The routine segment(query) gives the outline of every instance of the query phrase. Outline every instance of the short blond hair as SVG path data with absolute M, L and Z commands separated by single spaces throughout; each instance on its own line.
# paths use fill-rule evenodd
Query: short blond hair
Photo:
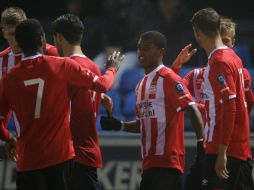
M 237 25 L 232 19 L 224 17 L 221 17 L 221 22 L 220 27 L 221 33 L 222 33 L 234 32 L 235 34 L 235 30 L 237 26 Z
M 17 7 L 10 7 L 6 9 L 1 13 L 1 23 L 3 26 L 6 25 L 10 25 L 14 26 L 27 19 L 25 12 L 21 8 Z

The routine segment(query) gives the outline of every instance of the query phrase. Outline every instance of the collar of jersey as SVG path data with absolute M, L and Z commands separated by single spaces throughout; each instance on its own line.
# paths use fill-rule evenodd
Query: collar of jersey
M 37 58 L 43 55 L 41 53 L 37 53 L 36 55 L 25 57 L 21 60 L 23 61 Z
M 209 60 L 211 58 L 212 54 L 216 52 L 218 50 L 223 49 L 227 49 L 228 47 L 224 45 L 222 46 L 221 46 L 217 48 L 216 48 L 209 54 L 208 59 Z
M 11 49 L 10 54 L 13 54 L 15 56 L 23 56 L 23 53 L 14 53 Z
M 144 76 L 147 76 L 148 77 L 153 75 L 163 67 L 165 66 L 161 63 L 161 64 L 154 69 L 154 70 L 149 73 Z
M 80 57 L 85 58 L 87 56 L 83 54 L 73 54 L 69 56 L 70 58 L 73 57 Z

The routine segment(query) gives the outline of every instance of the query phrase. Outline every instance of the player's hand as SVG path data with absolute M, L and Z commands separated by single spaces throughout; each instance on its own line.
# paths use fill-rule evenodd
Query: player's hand
M 16 161 L 17 161 L 18 157 L 17 158 L 16 145 L 16 139 L 15 137 L 11 135 L 9 140 L 5 143 L 5 148 L 8 156 L 11 160 Z
M 188 44 L 190 45 L 185 46 L 178 55 L 173 63 L 171 67 L 174 71 L 179 72 L 182 67 L 182 65 L 189 61 L 193 55 L 197 52 L 197 49 L 192 49 L 191 51 L 192 44 Z
M 113 67 L 117 69 L 118 70 L 124 58 L 124 55 L 121 55 L 120 51 L 115 51 L 110 55 L 109 55 L 106 66 L 106 68 Z
M 111 98 L 107 95 L 103 93 L 101 95 L 101 103 L 103 106 L 107 111 L 109 116 L 112 117 L 113 107 L 113 102 Z
M 108 117 L 104 116 L 101 116 L 100 122 L 102 130 L 112 130 L 119 131 L 121 129 L 121 125 L 122 125 L 120 120 L 115 119 L 117 118 L 106 116 Z
M 227 156 L 224 154 L 218 154 L 215 166 L 215 170 L 217 175 L 220 179 L 228 179 L 229 177 L 229 173 L 226 167 L 227 163 Z
M 198 141 L 197 144 L 197 160 L 198 162 L 204 159 L 205 158 L 205 154 L 204 145 L 203 141 Z

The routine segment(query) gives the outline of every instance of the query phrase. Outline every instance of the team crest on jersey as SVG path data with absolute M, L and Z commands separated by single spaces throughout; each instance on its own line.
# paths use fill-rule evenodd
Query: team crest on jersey
M 219 83 L 220 84 L 224 85 L 226 83 L 226 79 L 225 79 L 224 75 L 220 74 L 221 75 L 218 75 L 217 79 Z
M 151 84 L 150 88 L 149 89 L 149 94 L 156 94 L 157 89 L 156 84 Z
M 181 83 L 177 83 L 175 87 L 178 94 L 179 93 L 183 93 L 184 91 L 184 87 Z

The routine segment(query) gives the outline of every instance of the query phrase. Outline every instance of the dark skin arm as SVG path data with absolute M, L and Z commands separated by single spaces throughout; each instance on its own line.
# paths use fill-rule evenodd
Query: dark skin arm
M 186 110 L 191 121 L 192 126 L 196 134 L 197 139 L 202 139 L 203 137 L 203 122 L 201 114 L 199 110 L 196 105 L 189 105 L 186 109 Z
M 123 125 L 123 131 L 129 132 L 132 133 L 140 133 L 140 124 L 139 120 L 137 120 L 135 121 L 124 122 Z

